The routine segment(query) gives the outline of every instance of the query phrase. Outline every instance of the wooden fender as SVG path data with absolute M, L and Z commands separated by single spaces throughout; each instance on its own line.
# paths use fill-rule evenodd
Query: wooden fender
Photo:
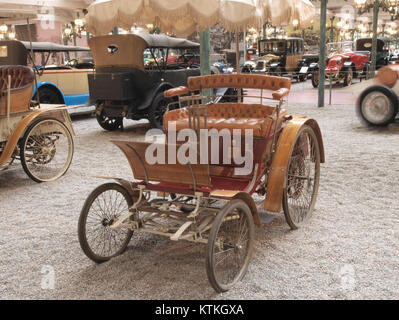
M 0 168 L 9 161 L 20 139 L 24 134 L 29 125 L 34 121 L 39 118 L 48 117 L 55 118 L 63 122 L 71 133 L 71 135 L 75 135 L 73 128 L 71 120 L 68 113 L 66 109 L 60 109 L 42 109 L 33 111 L 27 116 L 21 120 L 8 139 L 5 147 L 3 151 L 0 155 Z
M 305 125 L 311 127 L 316 135 L 319 145 L 321 163 L 325 163 L 324 147 L 321 132 L 316 120 L 298 117 L 294 117 L 286 126 L 281 134 L 280 138 L 279 138 L 272 164 L 269 171 L 268 175 L 267 194 L 264 209 L 270 212 L 277 213 L 281 212 L 283 196 L 283 191 L 286 184 L 286 175 L 290 158 L 291 151 L 294 146 L 295 141 L 299 131 Z
M 376 81 L 379 85 L 380 84 L 384 85 L 390 88 L 393 88 L 396 84 L 399 78 L 399 65 L 390 65 L 384 67 L 380 69 L 379 70 L 376 77 Z

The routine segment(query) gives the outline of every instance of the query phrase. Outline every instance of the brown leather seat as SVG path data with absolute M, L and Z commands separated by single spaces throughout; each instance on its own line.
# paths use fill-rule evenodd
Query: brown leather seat
M 23 111 L 28 109 L 29 107 L 33 92 L 34 82 L 35 77 L 32 68 L 25 66 L 0 66 L 0 115 L 6 114 L 7 110 L 7 92 L 9 84 L 9 74 L 11 77 L 11 106 L 10 113 Z
M 274 127 L 276 113 L 275 112 L 276 108 L 257 104 L 223 103 L 218 104 L 212 104 L 207 106 L 207 129 L 216 129 L 219 131 L 223 129 L 228 129 L 232 134 L 234 130 L 241 130 L 241 135 L 245 135 L 245 129 L 253 130 L 253 135 L 256 137 L 261 137 L 266 138 L 270 136 Z M 164 117 L 164 129 L 167 133 L 170 122 L 176 122 L 176 131 L 189 128 L 188 111 L 187 107 L 167 112 Z M 281 121 L 287 113 L 285 110 L 281 110 L 280 117 Z M 204 117 L 201 117 L 201 128 L 205 128 Z

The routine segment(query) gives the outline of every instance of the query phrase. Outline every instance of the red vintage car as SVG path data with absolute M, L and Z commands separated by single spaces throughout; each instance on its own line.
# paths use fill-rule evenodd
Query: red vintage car
M 370 64 L 370 53 L 361 51 L 349 51 L 342 53 L 334 53 L 329 56 L 327 62 L 327 66 L 325 70 L 325 75 L 327 80 L 329 80 L 331 76 L 332 81 L 338 83 L 343 81 L 345 86 L 351 85 L 353 78 L 357 78 L 368 77 L 368 72 Z M 315 88 L 319 86 L 319 73 L 317 68 L 312 75 L 312 83 Z

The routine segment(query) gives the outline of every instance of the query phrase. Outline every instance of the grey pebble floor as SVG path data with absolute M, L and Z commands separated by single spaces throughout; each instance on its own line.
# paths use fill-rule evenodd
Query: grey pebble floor
M 294 114 L 302 114 L 318 119 L 325 141 L 326 162 L 321 168 L 320 191 L 314 215 L 306 226 L 291 232 L 281 213 L 269 224 L 256 230 L 255 252 L 247 274 L 241 283 L 229 292 L 221 295 L 216 294 L 208 283 L 205 268 L 205 246 L 183 242 L 172 242 L 161 237 L 150 235 L 134 236 L 125 254 L 101 265 L 95 265 L 81 251 L 77 236 L 77 224 L 80 211 L 86 198 L 92 190 L 104 182 L 94 177 L 105 175 L 131 179 L 131 171 L 127 161 L 119 150 L 108 141 L 114 138 L 133 138 L 143 134 L 148 125 L 125 121 L 126 132 L 108 133 L 101 129 L 94 118 L 81 117 L 75 120 L 75 154 L 72 166 L 66 176 L 56 182 L 38 185 L 31 181 L 19 165 L 0 174 L 0 299 L 354 299 L 399 299 L 399 124 L 393 124 L 387 129 L 366 128 L 357 118 L 353 106 L 329 106 L 321 110 L 314 106 L 296 105 L 291 100 L 288 110 Z M 45 266 L 51 266 L 55 273 L 55 289 L 42 289 Z

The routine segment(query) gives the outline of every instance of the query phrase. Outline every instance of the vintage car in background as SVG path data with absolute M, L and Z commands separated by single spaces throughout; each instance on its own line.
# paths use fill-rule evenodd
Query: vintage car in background
M 288 74 L 294 78 L 296 78 L 300 81 L 304 81 L 307 79 L 309 66 L 304 58 L 304 40 L 300 38 L 293 38 L 279 39 L 272 39 L 260 40 L 258 45 L 259 51 L 259 57 L 256 61 L 256 67 L 250 72 L 261 74 L 266 74 L 278 76 L 282 76 Z
M 187 85 L 188 77 L 200 75 L 200 68 L 194 56 L 189 65 L 185 59 L 178 58 L 175 63 L 168 64 L 169 53 L 175 50 L 187 52 L 195 52 L 199 50 L 200 45 L 185 39 L 174 38 L 163 35 L 139 34 L 140 35 L 130 34 L 126 35 L 110 35 L 91 38 L 89 42 L 96 67 L 95 73 L 87 75 L 89 79 L 90 99 L 96 106 L 96 115 L 98 122 L 103 129 L 113 131 L 123 127 L 123 118 L 134 120 L 148 119 L 153 128 L 163 129 L 163 116 L 172 101 L 164 97 L 163 92 L 176 87 Z M 238 98 L 235 90 L 230 88 L 218 88 L 216 94 L 225 98 L 220 101 L 230 101 Z M 144 64 L 144 53 L 149 51 L 154 58 L 154 62 L 150 64 Z M 212 74 L 220 73 L 217 68 L 211 67 Z
M 200 70 L 198 66 L 189 67 L 185 65 L 167 63 L 169 52 L 173 50 L 180 50 L 199 49 L 199 44 L 183 39 L 169 37 L 165 35 L 154 35 L 146 34 L 136 35 L 131 34 L 127 35 L 113 35 L 94 37 L 90 39 L 89 43 L 96 67 L 96 72 L 89 75 L 90 99 L 96 104 L 96 114 L 98 122 L 104 130 L 116 130 L 122 126 L 124 118 L 135 120 L 147 118 L 153 128 L 162 128 L 163 116 L 170 101 L 164 97 L 163 92 L 172 88 L 187 84 L 187 77 L 200 75 Z M 144 63 L 144 52 L 149 52 L 156 60 L 149 66 Z
M 391 41 L 387 38 L 378 38 L 377 41 L 377 53 L 376 68 L 378 69 L 389 64 L 390 58 L 390 49 L 389 51 Z M 355 45 L 356 49 L 356 52 L 368 52 L 371 58 L 372 44 L 372 38 L 362 38 L 357 40 L 356 41 Z
M 360 96 L 357 105 L 357 110 L 358 114 L 367 124 L 375 126 L 386 126 L 394 121 L 398 115 L 399 105 L 399 65 L 389 65 L 380 69 L 375 79 L 376 84 L 366 89 Z
M 70 117 L 65 106 L 41 105 L 31 100 L 35 85 L 35 74 L 32 68 L 22 65 L 15 65 L 17 56 L 11 54 L 15 51 L 9 51 L 4 46 L 0 51 L 0 57 L 4 61 L 9 57 L 9 64 L 0 66 L 0 172 L 6 170 L 16 161 L 20 161 L 24 170 L 29 177 L 36 182 L 47 182 L 56 180 L 66 173 L 71 163 L 73 155 L 73 141 L 72 137 L 74 133 Z
M 47 42 L 32 42 L 32 50 L 34 54 L 42 54 L 45 60 L 42 66 L 33 66 L 32 62 L 30 42 L 18 41 L 12 41 L 0 41 L 0 47 L 7 51 L 9 56 L 8 58 L 0 57 L 0 65 L 30 65 L 36 68 L 37 76 L 37 84 L 40 102 L 47 104 L 64 104 L 68 106 L 87 105 L 89 97 L 89 92 L 87 75 L 93 72 L 94 64 L 90 56 L 90 49 L 82 47 L 70 46 L 61 45 Z M 67 55 L 67 62 L 63 65 L 47 65 L 53 54 L 62 53 Z M 81 59 L 69 57 L 71 52 L 78 53 L 84 52 L 88 56 Z M 33 96 L 37 95 L 35 86 Z M 11 55 L 14 58 L 10 59 Z
M 371 63 L 372 38 L 362 38 L 355 41 L 346 41 L 342 43 L 332 43 L 327 45 L 328 58 L 326 62 L 326 80 L 332 79 L 332 81 L 338 83 L 343 82 L 345 86 L 351 85 L 353 78 L 366 79 L 370 79 Z M 378 69 L 389 64 L 390 58 L 390 54 L 389 47 L 390 43 L 389 39 L 378 38 L 377 41 L 377 56 L 376 69 Z M 309 67 L 312 73 L 312 83 L 315 88 L 318 87 L 319 81 L 318 64 L 313 64 Z
M 341 53 L 333 53 L 328 57 L 326 65 L 325 74 L 326 79 L 336 83 L 344 82 L 344 86 L 348 86 L 352 84 L 353 78 L 361 78 L 363 77 L 367 79 L 368 77 L 370 65 L 370 54 L 367 52 L 345 52 Z M 319 69 L 315 67 L 312 76 L 312 83 L 313 87 L 317 88 L 319 84 Z

